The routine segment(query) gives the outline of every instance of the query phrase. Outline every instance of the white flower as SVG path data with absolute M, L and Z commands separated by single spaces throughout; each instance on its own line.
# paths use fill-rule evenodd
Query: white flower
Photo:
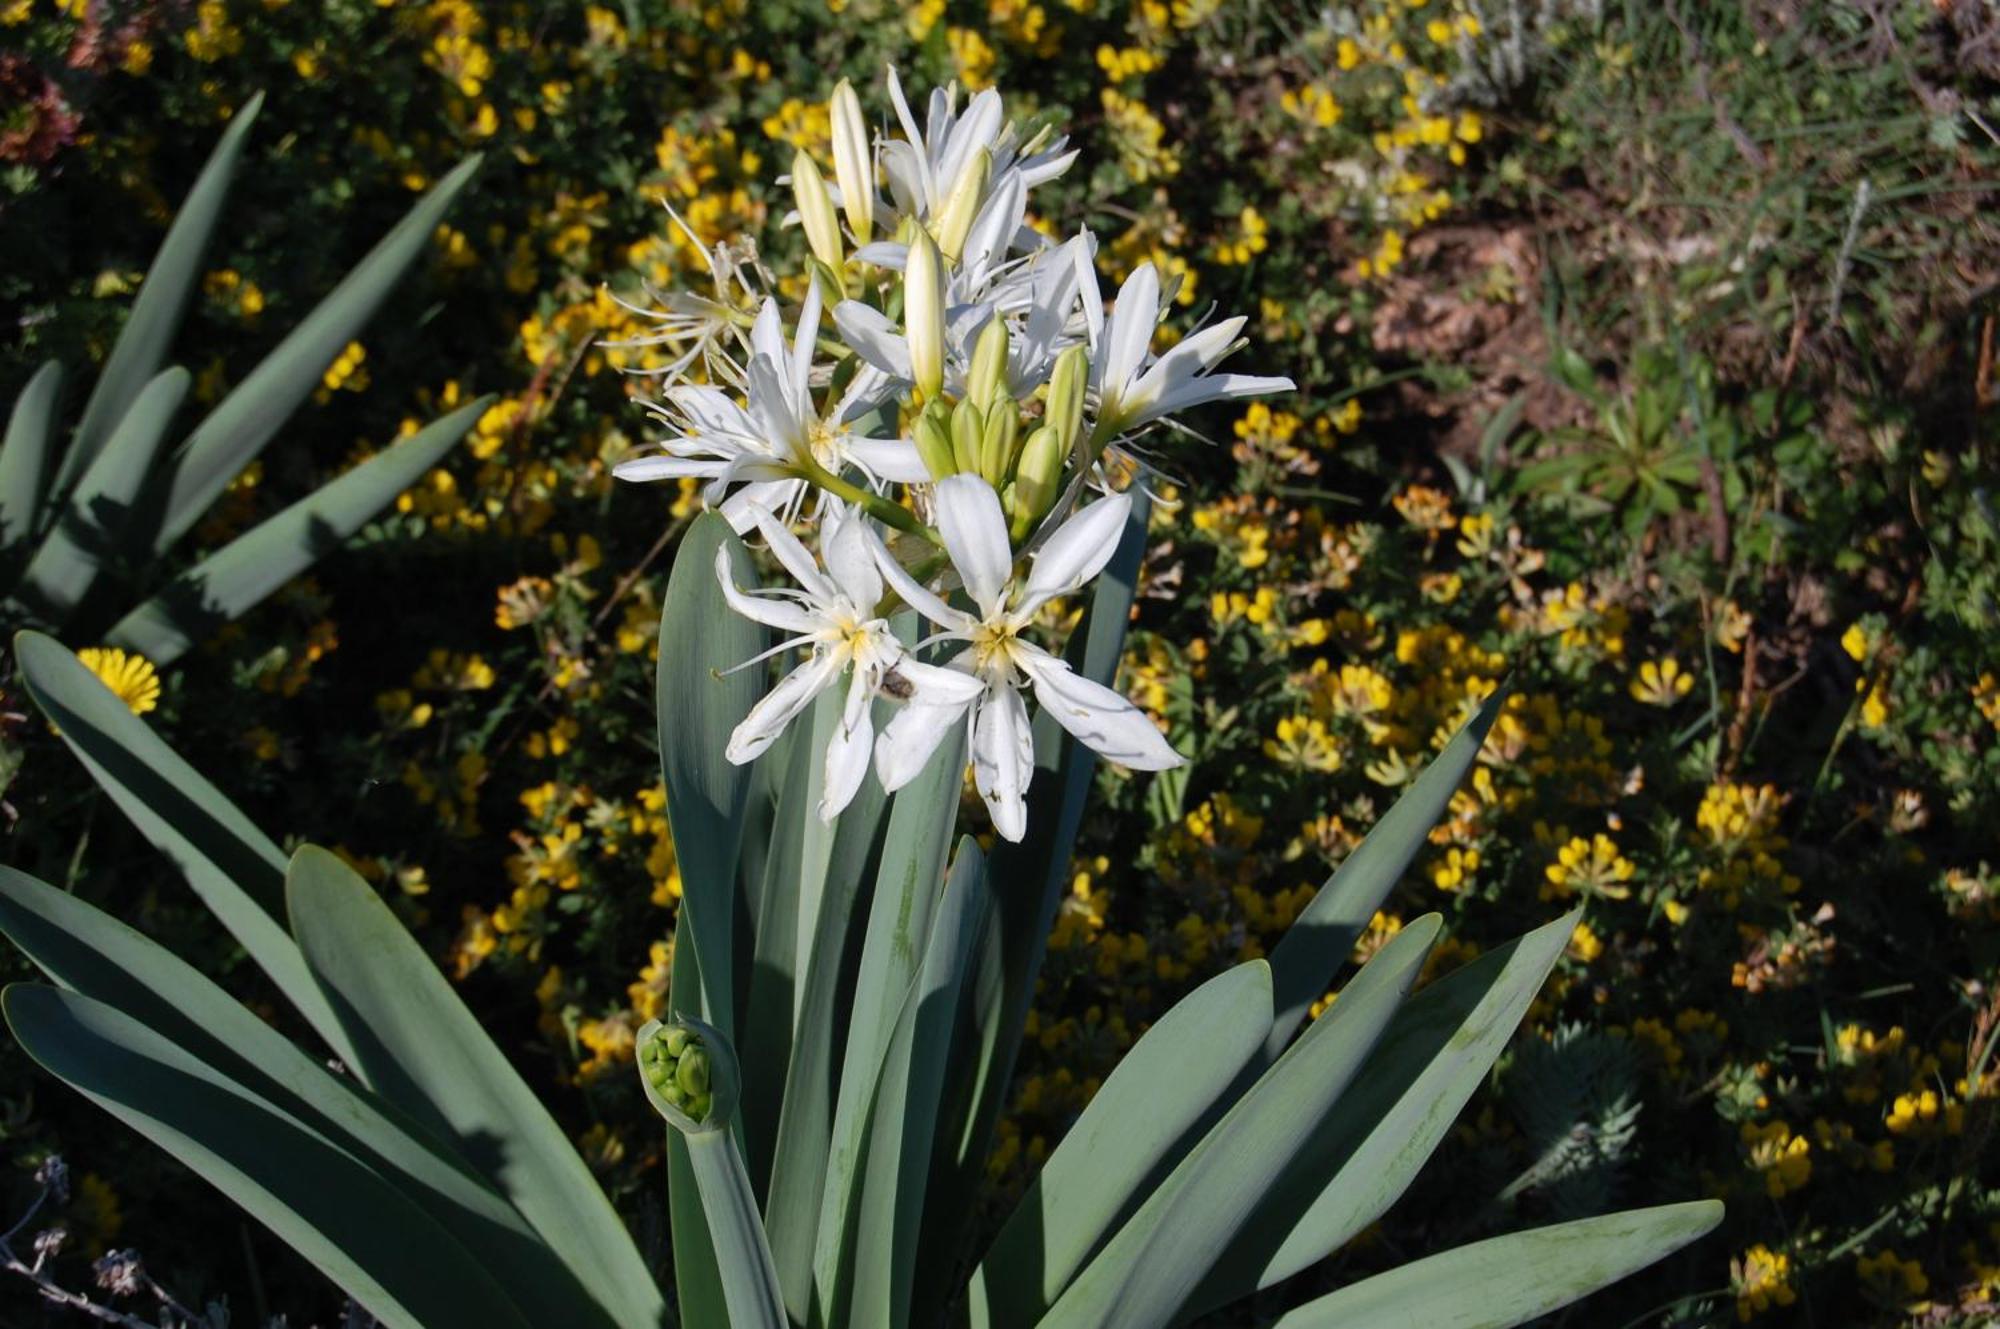
M 867 438 L 854 431 L 853 423 L 882 393 L 883 382 L 877 371 L 864 367 L 825 414 L 813 403 L 811 381 L 822 303 L 817 284 L 809 285 L 792 345 L 785 345 L 777 299 L 767 299 L 750 332 L 751 358 L 744 376 L 748 403 L 715 386 L 686 384 L 671 387 L 656 412 L 678 432 L 660 442 L 662 452 L 621 463 L 613 472 L 621 479 L 640 481 L 685 477 L 707 479 L 705 501 L 720 508 L 739 533 L 748 530 L 756 507 L 789 514 L 797 509 L 810 487 L 801 474 L 817 468 L 837 475 L 852 464 L 871 484 L 916 482 L 929 478 L 913 445 L 904 440 Z M 746 486 L 729 496 L 730 486 Z
M 993 488 L 977 476 L 961 473 L 936 484 L 936 520 L 948 554 L 978 612 L 956 610 L 910 575 L 875 541 L 876 563 L 892 587 L 914 608 L 945 630 L 940 638 L 968 643 L 949 663 L 979 683 L 970 695 L 955 696 L 940 688 L 921 690 L 887 725 L 876 748 L 876 771 L 885 789 L 893 791 L 914 778 L 953 725 L 970 712 L 970 743 L 976 785 L 1004 839 L 1018 841 L 1025 831 L 1025 793 L 1034 769 L 1032 733 L 1021 689 L 1032 686 L 1039 703 L 1069 732 L 1114 763 L 1141 770 L 1167 769 L 1182 762 L 1145 714 L 1123 696 L 1074 673 L 1065 662 L 1020 635 L 1048 600 L 1076 591 L 1098 575 L 1112 556 L 1129 514 L 1130 498 L 1116 494 L 1080 509 L 1040 548 L 1023 583 L 1014 580 L 1014 558 L 1001 505 Z
M 1210 373 L 1216 364 L 1238 348 L 1243 316 L 1229 318 L 1189 335 L 1158 358 L 1150 358 L 1150 343 L 1160 315 L 1160 284 L 1156 270 L 1149 261 L 1140 265 L 1124 282 L 1107 322 L 1094 279 L 1080 282 L 1092 348 L 1092 382 L 1098 401 L 1097 436 L 1101 441 L 1167 415 L 1207 402 L 1291 390 L 1295 386 L 1290 378 Z
M 1063 151 L 1067 139 L 1039 133 L 1023 144 L 1014 123 L 1005 119 L 1002 98 L 991 88 L 974 95 L 961 116 L 956 107 L 956 89 L 934 89 L 928 101 L 926 124 L 920 131 L 893 67 L 887 73 L 888 92 L 906 138 L 881 142 L 881 162 L 897 212 L 926 223 L 934 220 L 982 149 L 990 156 L 989 194 L 997 193 L 1010 178 L 1018 178 L 1024 191 L 1063 174 L 1078 154 Z
M 884 590 L 874 551 L 881 545 L 860 514 L 831 501 L 821 509 L 820 537 L 827 565 L 823 573 L 803 545 L 766 509 L 751 505 L 748 514 L 799 588 L 744 591 L 733 582 L 728 549 L 717 550 L 716 573 L 729 606 L 743 616 L 792 635 L 739 669 L 802 645 L 811 652 L 752 708 L 732 733 L 724 753 L 731 763 L 747 764 L 763 754 L 796 716 L 845 674 L 850 678 L 840 720 L 826 751 L 819 816 L 829 822 L 848 805 L 865 777 L 876 740 L 870 706 L 885 680 L 894 677 L 898 693 L 917 699 L 971 699 L 979 685 L 959 673 L 913 661 L 875 610 Z

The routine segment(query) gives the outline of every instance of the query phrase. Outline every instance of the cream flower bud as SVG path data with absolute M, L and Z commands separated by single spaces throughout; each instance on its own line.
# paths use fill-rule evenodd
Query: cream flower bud
M 1018 415 L 1011 401 L 1002 400 L 993 404 L 987 413 L 981 442 L 980 473 L 997 491 L 1004 488 L 1014 468 L 1019 425 Z
M 1004 320 L 997 313 L 989 319 L 977 338 L 967 376 L 965 396 L 985 407 L 1005 391 L 1009 346 L 1009 333 Z
M 871 240 L 876 196 L 874 173 L 867 128 L 858 98 L 850 83 L 843 79 L 835 89 L 829 106 L 835 171 L 848 221 L 857 244 L 865 245 Z
M 978 473 L 981 469 L 986 417 L 978 404 L 968 397 L 959 401 L 951 412 L 950 429 L 954 460 L 959 471 Z
M 1045 425 L 1055 431 L 1061 443 L 1062 454 L 1066 456 L 1074 450 L 1082 436 L 1082 417 L 1089 374 L 1088 352 L 1081 345 L 1069 347 L 1058 356 L 1050 378 L 1046 402 Z
M 944 337 L 945 323 L 943 263 L 936 245 L 921 227 L 913 228 L 904 275 L 904 311 L 905 331 L 914 380 L 919 393 L 927 400 L 935 397 L 942 391 L 945 352 Z
M 792 189 L 810 249 L 814 257 L 838 274 L 844 266 L 845 256 L 836 212 L 822 173 L 809 155 L 802 150 L 795 154 L 791 169 Z
M 921 411 L 913 430 L 914 440 L 918 453 L 933 481 L 941 480 L 957 472 L 950 429 L 950 411 L 942 401 L 933 400 Z
M 1046 425 L 1031 432 L 1022 447 L 1007 500 L 1011 537 L 1017 542 L 1025 539 L 1050 509 L 1059 493 L 1064 459 L 1069 452 L 1057 430 Z
M 937 247 L 946 259 L 953 264 L 958 263 L 967 236 L 985 198 L 992 168 L 992 154 L 982 147 L 962 169 L 934 219 Z

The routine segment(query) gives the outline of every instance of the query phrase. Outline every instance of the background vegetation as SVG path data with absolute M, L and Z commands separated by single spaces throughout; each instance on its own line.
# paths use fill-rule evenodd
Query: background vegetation
M 663 1002 L 678 886 L 648 712 L 658 595 L 692 496 L 610 483 L 609 467 L 646 439 L 647 287 L 701 282 L 700 259 L 665 210 L 741 261 L 801 245 L 761 165 L 826 143 L 825 94 L 846 74 L 879 114 L 879 73 L 1008 91 L 1011 110 L 1068 122 L 1093 163 L 1046 190 L 1050 220 L 1096 228 L 1107 282 L 1149 257 L 1178 276 L 1188 327 L 1211 301 L 1251 312 L 1256 371 L 1293 374 L 1298 395 L 1203 420 L 1205 437 L 1155 437 L 1174 508 L 1158 513 L 1125 685 L 1196 761 L 1164 777 L 1103 772 L 993 1171 L 1002 1193 L 1019 1189 L 1120 1054 L 1175 996 L 1264 945 L 1447 735 L 1471 694 L 1510 674 L 1516 693 L 1476 773 L 1365 949 L 1430 908 L 1448 915 L 1447 966 L 1585 899 L 1587 919 L 1512 1055 L 1393 1221 L 1262 1303 L 1263 1318 L 1404 1250 L 1603 1209 L 1713 1194 L 1731 1202 L 1718 1234 L 1576 1312 L 1593 1325 L 1986 1324 L 2000 1295 L 2000 1194 L 1988 1179 L 2000 1046 L 2000 415 L 1993 376 L 2000 14 L 1987 0 L 1596 2 L 1093 0 L 733 0 L 608 4 L 0 0 L 0 389 L 11 395 L 49 355 L 81 370 L 105 353 L 146 259 L 228 115 L 259 88 L 268 96 L 179 354 L 211 403 L 438 177 L 473 150 L 485 160 L 412 276 L 201 534 L 211 546 L 455 403 L 502 393 L 465 444 L 352 546 L 147 685 L 133 663 L 134 702 L 267 827 L 339 846 L 413 924 L 569 1125 L 652 1253 L 663 1244 L 661 1140 L 629 1070 L 634 1032 Z M 189 1305 L 227 1297 L 240 1316 L 329 1323 L 334 1294 L 187 1175 L 40 1076 L 0 1047 L 0 1186 L 21 1194 L 50 1150 L 74 1166 L 66 1281 L 82 1286 L 105 1251 L 134 1247 Z M 0 855 L 117 911 L 212 972 L 231 972 L 232 947 L 20 704 L 0 675 Z M 41 1316 L 25 1283 L 0 1288 L 9 1323 Z

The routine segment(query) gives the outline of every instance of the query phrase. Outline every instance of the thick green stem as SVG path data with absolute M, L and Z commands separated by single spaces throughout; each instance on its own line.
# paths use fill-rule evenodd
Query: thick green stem
M 849 482 L 807 459 L 799 464 L 800 475 L 809 482 L 859 507 L 886 524 L 924 539 L 935 546 L 942 547 L 942 539 L 935 530 L 922 522 L 906 508 Z

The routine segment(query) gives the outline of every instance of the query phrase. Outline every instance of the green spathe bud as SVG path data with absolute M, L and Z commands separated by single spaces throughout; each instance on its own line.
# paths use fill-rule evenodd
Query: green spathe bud
M 961 170 L 948 195 L 934 218 L 935 236 L 938 248 L 945 259 L 955 265 L 959 261 L 966 238 L 984 200 L 992 169 L 991 152 L 982 148 Z
M 904 324 L 916 388 L 925 401 L 936 397 L 942 390 L 944 363 L 944 280 L 943 263 L 936 245 L 920 226 L 912 230 L 904 276 Z
M 1004 399 L 995 403 L 987 413 L 982 438 L 980 460 L 980 473 L 996 491 L 1004 488 L 1015 464 L 1019 425 L 1017 412 L 1012 402 Z
M 958 471 L 954 454 L 950 428 L 951 412 L 942 401 L 932 400 L 920 413 L 913 429 L 914 443 L 933 481 L 944 479 Z
M 844 79 L 836 86 L 829 106 L 835 173 L 850 226 L 858 244 L 866 245 L 872 236 L 875 196 L 875 177 L 866 124 L 857 95 L 849 82 Z
M 1069 347 L 1058 356 L 1050 378 L 1046 402 L 1045 425 L 1056 431 L 1064 456 L 1074 451 L 1082 435 L 1082 420 L 1089 373 L 1088 353 L 1082 345 Z
M 957 470 L 964 472 L 981 472 L 985 424 L 985 414 L 971 398 L 960 399 L 951 412 L 950 429 L 953 455 Z
M 965 397 L 987 407 L 1006 390 L 1010 337 L 1004 320 L 997 312 L 987 320 L 977 339 L 967 377 Z
M 1017 542 L 1025 539 L 1051 508 L 1060 490 L 1064 461 L 1069 451 L 1058 431 L 1045 424 L 1030 434 L 1021 449 L 1008 498 L 1011 536 Z
M 823 176 L 817 165 L 804 150 L 796 152 L 791 169 L 792 189 L 812 255 L 838 275 L 844 265 L 845 256 L 837 215 Z
M 701 1135 L 727 1128 L 740 1092 L 740 1073 L 732 1050 L 720 1032 L 700 1021 L 680 1016 L 670 1025 L 650 1020 L 638 1033 L 638 1059 L 642 1086 L 650 1103 L 668 1123 L 686 1135 Z

